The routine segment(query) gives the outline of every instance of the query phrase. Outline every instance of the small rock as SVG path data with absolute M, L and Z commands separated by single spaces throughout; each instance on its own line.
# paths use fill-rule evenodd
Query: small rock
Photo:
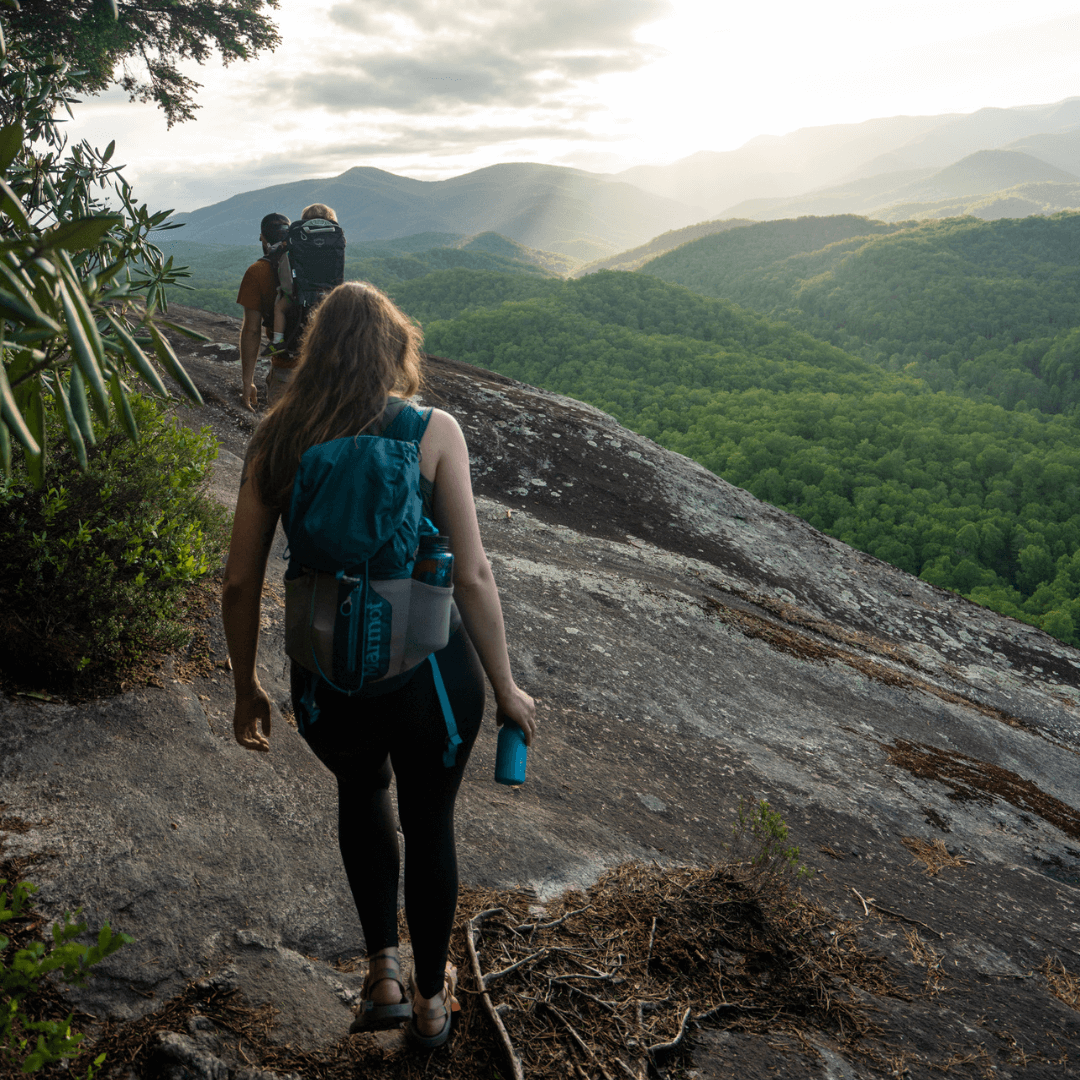
M 239 985 L 239 974 L 234 968 L 227 968 L 195 983 L 195 988 L 203 992 L 211 992 L 215 991 L 228 992 L 237 989 Z
M 190 1037 L 174 1032 L 162 1032 L 158 1034 L 154 1056 L 164 1060 L 164 1073 L 178 1076 L 184 1075 L 195 1080 L 228 1080 L 232 1070 L 219 1058 L 203 1049 Z M 182 1066 L 185 1071 L 181 1073 L 176 1069 L 176 1065 Z
M 652 795 L 641 793 L 637 793 L 637 797 L 644 806 L 651 811 L 660 813 L 667 811 L 667 806 L 664 802 Z

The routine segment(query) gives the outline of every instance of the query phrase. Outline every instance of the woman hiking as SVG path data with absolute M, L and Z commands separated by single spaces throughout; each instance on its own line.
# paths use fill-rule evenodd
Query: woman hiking
M 406 1034 L 423 1047 L 441 1046 L 450 1034 L 457 971 L 446 961 L 457 901 L 458 881 L 453 819 L 455 799 L 483 715 L 486 672 L 500 716 L 519 725 L 530 745 L 536 730 L 535 703 L 512 678 L 498 591 L 481 541 L 471 486 L 468 451 L 460 426 L 449 413 L 434 408 L 407 416 L 418 432 L 424 512 L 452 544 L 454 597 L 463 623 L 435 656 L 461 741 L 453 767 L 444 764 L 447 730 L 431 664 L 423 663 L 401 674 L 365 684 L 358 693 L 347 695 L 293 661 L 291 671 L 292 704 L 305 740 L 338 781 L 340 851 L 365 937 L 369 966 L 353 1031 L 379 1030 L 407 1021 Z M 241 746 L 267 752 L 271 726 L 270 702 L 256 675 L 261 592 L 274 531 L 283 511 L 286 536 L 293 481 L 302 454 L 312 446 L 358 434 L 379 434 L 397 423 L 421 384 L 420 332 L 384 294 L 367 284 L 349 282 L 335 288 L 317 308 L 306 331 L 295 376 L 253 435 L 238 498 L 222 595 L 223 618 L 235 681 L 234 733 Z M 398 814 L 405 841 L 405 909 L 414 957 L 410 1004 L 399 966 L 397 924 L 398 838 L 388 787 L 396 777 Z

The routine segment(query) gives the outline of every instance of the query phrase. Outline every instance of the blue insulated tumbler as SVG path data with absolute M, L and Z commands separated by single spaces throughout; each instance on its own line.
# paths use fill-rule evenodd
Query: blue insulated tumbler
M 524 783 L 526 777 L 527 757 L 527 748 L 522 729 L 514 722 L 504 718 L 498 737 L 495 772 L 495 779 L 498 783 L 511 786 L 519 786 Z
M 412 577 L 429 585 L 441 587 L 450 587 L 453 583 L 453 573 L 454 557 L 449 548 L 449 538 L 444 535 L 427 534 L 420 537 L 419 547 L 413 569 Z

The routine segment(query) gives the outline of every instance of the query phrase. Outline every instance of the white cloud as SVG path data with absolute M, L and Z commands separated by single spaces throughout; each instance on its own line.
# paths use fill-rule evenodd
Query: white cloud
M 450 5 L 441 0 L 404 0 L 380 10 L 356 1 L 333 5 L 328 18 L 345 33 L 322 55 L 319 67 L 272 81 L 275 97 L 296 108 L 320 107 L 337 114 L 380 109 L 412 114 L 457 113 L 479 107 L 518 108 L 551 108 L 581 91 L 581 83 L 609 73 L 633 71 L 656 59 L 663 50 L 638 40 L 639 28 L 670 13 L 668 0 L 551 0 L 545 3 L 510 0 L 497 7 L 486 0 L 466 0 Z

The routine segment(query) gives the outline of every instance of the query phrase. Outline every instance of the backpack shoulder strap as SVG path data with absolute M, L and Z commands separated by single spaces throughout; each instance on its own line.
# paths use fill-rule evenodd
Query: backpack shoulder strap
M 266 252 L 256 261 L 266 261 L 276 270 L 287 248 L 287 240 L 283 240 L 270 246 Z
M 432 412 L 432 408 L 422 409 L 409 402 L 392 398 L 387 406 L 387 416 L 393 415 L 381 433 L 383 437 L 419 443 L 429 423 Z

